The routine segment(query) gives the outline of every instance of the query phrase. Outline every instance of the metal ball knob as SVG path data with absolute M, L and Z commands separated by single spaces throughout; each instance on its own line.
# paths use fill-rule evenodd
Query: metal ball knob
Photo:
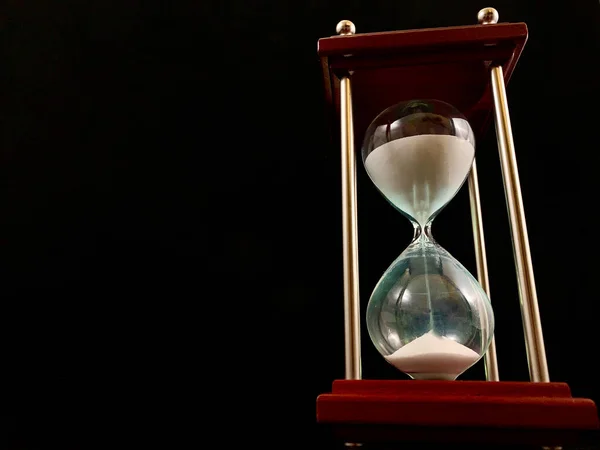
M 356 29 L 354 24 L 351 21 L 347 20 L 342 20 L 337 24 L 336 28 L 336 32 L 340 35 L 352 35 L 356 33 Z
M 481 24 L 494 24 L 498 23 L 499 18 L 499 14 L 497 10 L 491 7 L 487 7 L 480 10 L 478 14 L 478 22 Z

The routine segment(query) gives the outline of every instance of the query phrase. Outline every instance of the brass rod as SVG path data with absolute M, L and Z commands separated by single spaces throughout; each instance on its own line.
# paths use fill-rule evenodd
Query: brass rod
M 349 77 L 342 77 L 340 81 L 341 149 L 343 240 L 344 309 L 345 341 L 345 379 L 361 379 L 360 319 L 358 248 L 356 176 L 352 106 L 351 82 Z
M 488 272 L 486 251 L 481 208 L 476 160 L 474 159 L 468 180 L 472 225 L 475 251 L 478 281 L 491 301 Z M 492 340 L 484 357 L 486 381 L 499 381 L 499 372 L 496 352 L 495 339 L 492 335 Z
M 517 277 L 529 372 L 531 381 L 538 382 L 550 382 L 535 283 L 528 236 L 519 177 L 509 113 L 503 71 L 502 66 L 496 66 L 491 68 L 491 78 L 493 93 L 496 131 L 506 199 Z

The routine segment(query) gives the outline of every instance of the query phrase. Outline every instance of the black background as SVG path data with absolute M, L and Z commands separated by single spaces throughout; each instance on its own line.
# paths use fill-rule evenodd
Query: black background
M 89 448 L 104 443 L 113 446 L 198 446 L 215 437 L 219 445 L 258 442 L 265 446 L 305 444 L 317 449 L 324 442 L 314 426 L 315 397 L 344 375 L 342 260 L 339 151 L 329 140 L 316 46 L 318 38 L 333 35 L 337 21 L 350 18 L 361 32 L 473 24 L 478 10 L 488 5 L 472 1 L 279 1 L 183 2 L 10 2 L 0 13 L 3 46 L 1 62 L 2 169 L 2 412 L 10 449 Z M 508 88 L 509 100 L 551 379 L 569 383 L 575 395 L 600 400 L 597 374 L 592 368 L 598 357 L 598 273 L 595 211 L 597 201 L 598 65 L 600 6 L 596 0 L 568 2 L 496 1 L 501 21 L 526 22 L 531 35 Z M 509 231 L 494 129 L 477 146 L 500 372 L 503 380 L 526 380 L 528 376 Z M 411 225 L 374 192 L 359 163 L 359 209 L 361 292 L 365 300 L 382 272 L 412 239 Z M 435 238 L 471 271 L 475 270 L 466 185 L 434 223 Z M 363 377 L 395 378 L 402 377 L 378 355 L 363 332 Z M 482 362 L 463 375 L 463 379 L 482 379 Z

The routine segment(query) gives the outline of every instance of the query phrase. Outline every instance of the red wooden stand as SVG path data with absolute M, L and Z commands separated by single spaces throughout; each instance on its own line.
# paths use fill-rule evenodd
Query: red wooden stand
M 572 398 L 568 385 L 560 383 L 388 380 L 336 380 L 331 392 L 317 397 L 317 422 L 332 429 L 336 436 L 344 442 L 367 443 L 432 443 L 532 445 L 557 446 L 592 442 L 598 439 L 600 428 L 596 406 L 592 400 Z M 527 40 L 528 31 L 525 23 L 502 23 L 497 24 L 359 34 L 348 36 L 333 36 L 319 39 L 318 51 L 323 71 L 324 90 L 332 127 L 331 137 L 338 141 L 340 134 L 340 77 L 352 74 L 353 118 L 355 143 L 359 149 L 367 126 L 376 115 L 394 103 L 414 99 L 438 99 L 454 105 L 466 116 L 479 139 L 486 133 L 492 120 L 493 102 L 489 66 L 502 65 L 505 83 L 509 81 Z
M 486 444 L 537 445 L 549 446 L 588 443 L 598 439 L 600 432 L 600 424 L 595 403 L 588 399 L 573 398 L 567 383 L 459 381 L 377 380 L 335 380 L 331 393 L 320 394 L 317 399 L 317 420 L 319 424 L 330 426 L 337 437 L 347 442 L 397 442 Z

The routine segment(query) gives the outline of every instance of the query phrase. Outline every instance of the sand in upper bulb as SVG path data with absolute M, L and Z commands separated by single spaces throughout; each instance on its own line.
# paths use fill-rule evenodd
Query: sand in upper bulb
M 423 226 L 433 214 L 450 201 L 465 180 L 473 163 L 475 150 L 471 142 L 449 135 L 419 135 L 402 138 L 388 142 L 372 151 L 365 160 L 365 168 L 372 181 L 390 202 L 416 220 Z

